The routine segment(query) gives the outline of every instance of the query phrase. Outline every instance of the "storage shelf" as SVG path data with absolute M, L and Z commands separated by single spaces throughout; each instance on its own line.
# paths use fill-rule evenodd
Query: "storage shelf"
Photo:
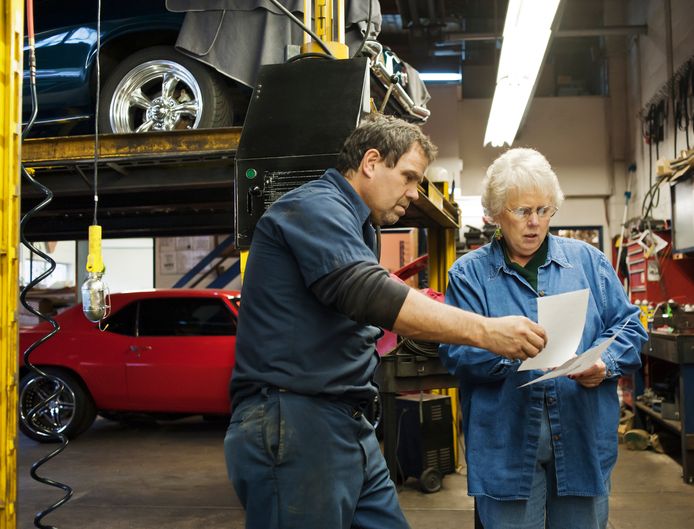
M 656 411 L 642 403 L 637 401 L 635 404 L 636 408 L 642 411 L 651 417 L 655 419 L 675 432 L 675 433 L 680 434 L 682 433 L 682 429 L 681 422 L 677 420 L 665 419 L 662 417 L 661 413 Z

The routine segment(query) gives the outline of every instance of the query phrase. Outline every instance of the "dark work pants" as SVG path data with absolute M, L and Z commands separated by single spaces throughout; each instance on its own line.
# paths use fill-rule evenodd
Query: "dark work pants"
M 242 401 L 234 410 L 225 440 L 225 453 L 229 476 L 246 511 L 246 529 L 409 529 L 401 509 L 372 425 L 353 407 L 345 403 L 276 390 L 263 391 Z

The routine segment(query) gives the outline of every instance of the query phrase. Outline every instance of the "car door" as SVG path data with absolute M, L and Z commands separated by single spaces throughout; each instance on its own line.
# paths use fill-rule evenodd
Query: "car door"
M 136 337 L 136 324 L 137 302 L 133 301 L 115 310 L 102 325 L 87 323 L 88 331 L 71 335 L 62 352 L 66 365 L 71 366 L 67 361 L 76 361 L 78 365 L 74 368 L 82 378 L 99 409 L 116 410 L 128 408 L 128 400 L 126 380 L 126 364 L 128 353 Z M 79 318 L 85 321 L 80 309 Z
M 130 401 L 134 408 L 146 411 L 201 413 L 229 413 L 228 386 L 234 362 L 236 325 L 236 320 L 225 298 L 211 297 L 191 297 L 147 299 L 140 300 L 138 316 L 138 340 L 130 352 L 126 368 L 127 384 Z

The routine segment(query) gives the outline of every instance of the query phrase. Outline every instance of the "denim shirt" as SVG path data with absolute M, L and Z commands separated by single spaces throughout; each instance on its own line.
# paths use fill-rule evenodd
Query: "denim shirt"
M 577 353 L 582 352 L 612 336 L 621 328 L 620 334 L 602 356 L 607 368 L 608 377 L 596 388 L 586 388 L 567 377 L 559 377 L 522 388 L 517 387 L 543 374 L 538 370 L 517 372 L 520 360 L 510 360 L 475 347 L 443 344 L 439 350 L 442 361 L 451 373 L 459 377 L 468 475 L 468 491 L 470 495 L 485 495 L 498 499 L 528 499 L 536 457 L 543 406 L 547 407 L 550 420 L 559 495 L 595 496 L 607 494 L 606 483 L 617 457 L 617 430 L 620 412 L 616 388 L 618 376 L 635 371 L 640 365 L 640 350 L 647 336 L 638 318 L 639 309 L 630 303 L 611 265 L 600 251 L 581 241 L 549 235 L 548 257 L 538 270 L 537 292 L 515 271 L 506 265 L 501 245 L 496 241 L 459 258 L 450 269 L 445 303 L 488 316 L 523 315 L 537 322 L 537 297 L 589 288 L 589 299 L 585 326 Z

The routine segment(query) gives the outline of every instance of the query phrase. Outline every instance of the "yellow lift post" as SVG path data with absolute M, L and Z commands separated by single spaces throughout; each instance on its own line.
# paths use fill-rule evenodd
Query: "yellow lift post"
M 21 99 L 23 48 L 23 4 L 18 0 L 3 1 L 0 28 L 0 42 L 2 66 L 0 73 L 0 103 L 3 107 L 0 113 L 0 146 L 2 158 L 0 173 L 0 529 L 12 529 L 16 527 L 17 462 L 17 416 L 18 326 L 17 316 L 18 294 L 18 247 L 20 171 L 19 167 L 21 136 Z
M 437 291 L 445 292 L 447 285 L 448 276 L 447 272 L 453 264 L 456 258 L 455 243 L 456 228 L 438 226 L 428 228 L 427 241 L 429 260 L 429 287 Z M 453 419 L 453 437 L 454 459 L 456 467 L 460 464 L 460 460 L 458 436 L 458 427 L 460 416 L 460 409 L 457 388 L 446 388 L 433 392 L 449 395 L 451 400 L 451 408 Z M 429 189 L 430 198 L 437 204 L 436 193 L 441 193 L 446 201 L 448 196 L 448 185 L 444 181 L 442 190 L 432 185 Z

